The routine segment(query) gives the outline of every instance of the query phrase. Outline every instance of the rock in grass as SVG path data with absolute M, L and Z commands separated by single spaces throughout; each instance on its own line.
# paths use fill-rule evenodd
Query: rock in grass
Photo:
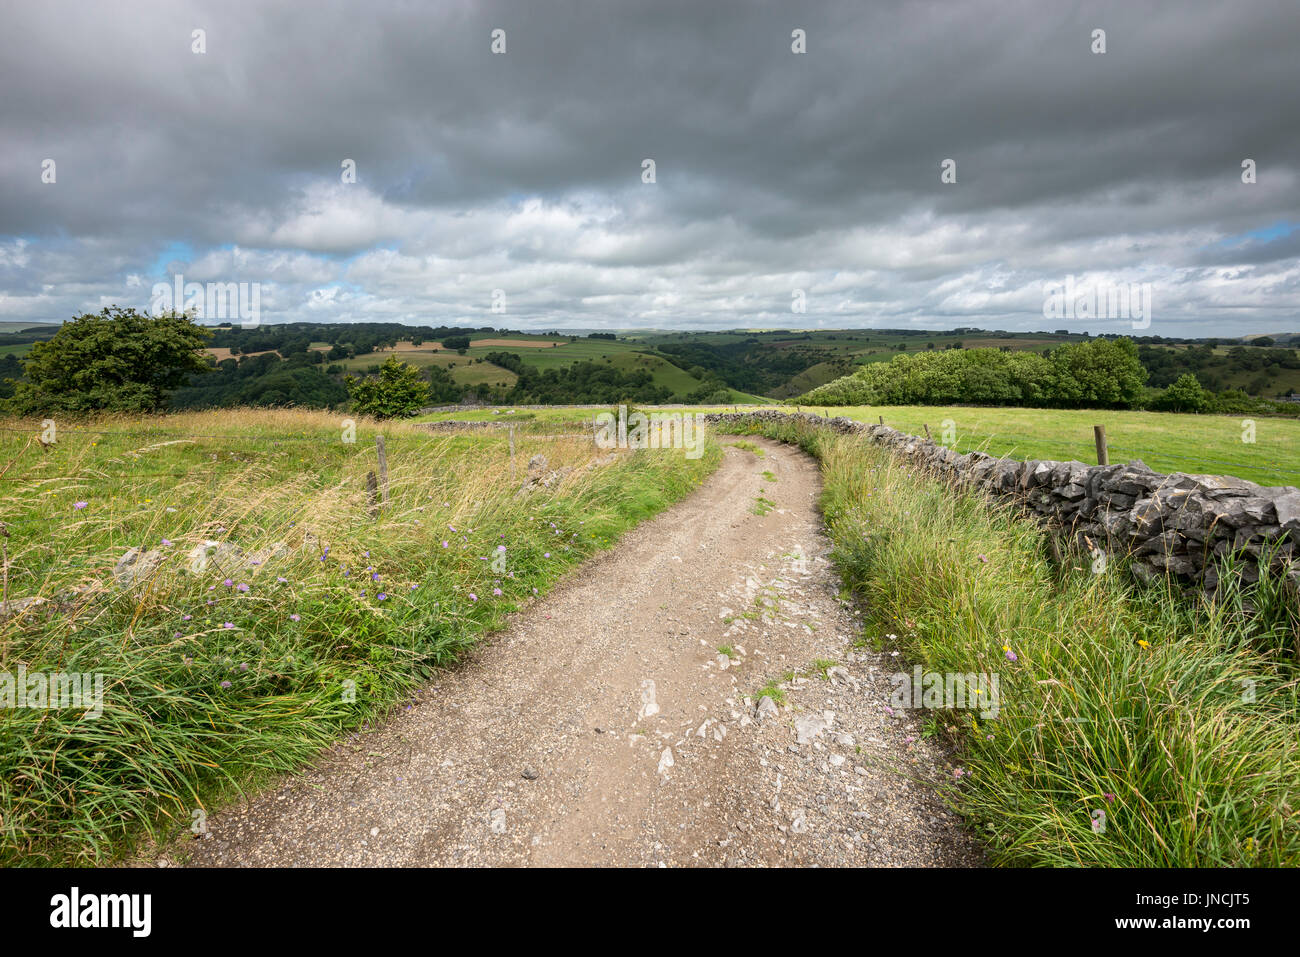
M 139 548 L 130 548 L 117 562 L 113 570 L 114 579 L 125 588 L 151 576 L 163 562 L 164 556 L 160 550 L 145 551 Z

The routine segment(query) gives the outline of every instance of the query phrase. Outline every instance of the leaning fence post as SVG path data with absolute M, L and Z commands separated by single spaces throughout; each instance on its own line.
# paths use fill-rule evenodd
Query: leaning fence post
M 1094 435 L 1097 459 L 1098 465 L 1104 466 L 1109 464 L 1105 425 L 1094 425 Z
M 923 429 L 924 429 L 927 440 L 931 440 L 931 436 L 930 431 L 927 424 L 923 424 Z
M 388 470 L 385 440 L 381 433 L 376 438 L 377 453 L 379 474 L 379 482 L 382 504 L 387 507 L 388 501 Z
M 884 425 L 883 416 L 878 416 L 878 421 L 881 426 L 883 426 Z
M 376 476 L 374 471 L 367 472 L 367 495 L 370 515 L 372 519 L 377 519 L 379 514 L 377 482 Z

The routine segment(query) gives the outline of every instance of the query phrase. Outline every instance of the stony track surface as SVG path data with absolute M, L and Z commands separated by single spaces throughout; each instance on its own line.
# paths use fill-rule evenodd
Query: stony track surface
M 862 633 L 853 609 L 842 601 L 815 503 L 820 486 L 816 463 L 795 449 L 756 439 L 763 455 L 731 446 L 714 476 L 691 497 L 625 536 L 614 549 L 588 562 L 546 597 L 531 604 L 465 662 L 424 689 L 411 708 L 338 744 L 304 772 L 208 819 L 208 835 L 170 846 L 157 863 L 200 866 L 783 865 L 978 866 L 979 850 L 937 795 L 956 770 L 945 754 L 920 734 L 917 718 L 889 710 L 891 658 L 854 645 Z M 755 694 L 771 681 L 785 693 L 784 704 L 774 709 Z

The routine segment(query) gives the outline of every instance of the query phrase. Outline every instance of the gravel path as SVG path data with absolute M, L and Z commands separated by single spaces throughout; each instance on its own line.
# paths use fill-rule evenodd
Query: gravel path
M 820 485 L 816 463 L 796 449 L 756 439 L 764 455 L 730 446 L 717 473 L 691 497 L 626 535 L 616 548 L 586 563 L 548 596 L 529 605 L 458 668 L 424 689 L 414 707 L 326 752 L 313 768 L 208 819 L 208 835 L 171 846 L 158 863 L 204 866 L 680 865 L 979 865 L 980 852 L 936 794 L 933 782 L 952 779 L 952 761 L 919 734 L 917 718 L 886 712 L 891 658 L 852 646 L 860 631 L 853 610 L 842 602 L 815 504 Z M 787 692 L 783 707 L 756 709 L 754 694 L 770 680 Z

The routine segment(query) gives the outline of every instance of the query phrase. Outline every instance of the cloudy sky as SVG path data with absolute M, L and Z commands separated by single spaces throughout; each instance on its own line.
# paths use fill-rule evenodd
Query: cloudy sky
M 518 328 L 987 327 L 1124 331 L 1126 321 L 1044 319 L 1045 282 L 1109 289 L 1151 283 L 1153 335 L 1221 335 L 1300 330 L 1300 9 L 1296 0 L 845 2 L 812 3 L 667 0 L 353 2 L 44 2 L 7 5 L 0 40 L 0 320 L 56 321 L 112 303 L 147 308 L 155 282 L 259 282 L 263 321 L 390 321 Z M 1256 183 L 1242 183 L 1244 159 L 1254 159 Z M 806 33 L 806 53 L 792 52 L 794 30 Z M 946 159 L 955 160 L 955 183 L 941 182 Z M 493 53 L 493 30 L 504 30 L 505 53 Z M 1105 30 L 1105 53 L 1093 53 L 1095 29 Z M 347 159 L 355 161 L 356 183 L 342 182 Z M 654 183 L 644 182 L 643 160 L 654 160 Z M 800 289 L 807 311 L 791 310 Z

